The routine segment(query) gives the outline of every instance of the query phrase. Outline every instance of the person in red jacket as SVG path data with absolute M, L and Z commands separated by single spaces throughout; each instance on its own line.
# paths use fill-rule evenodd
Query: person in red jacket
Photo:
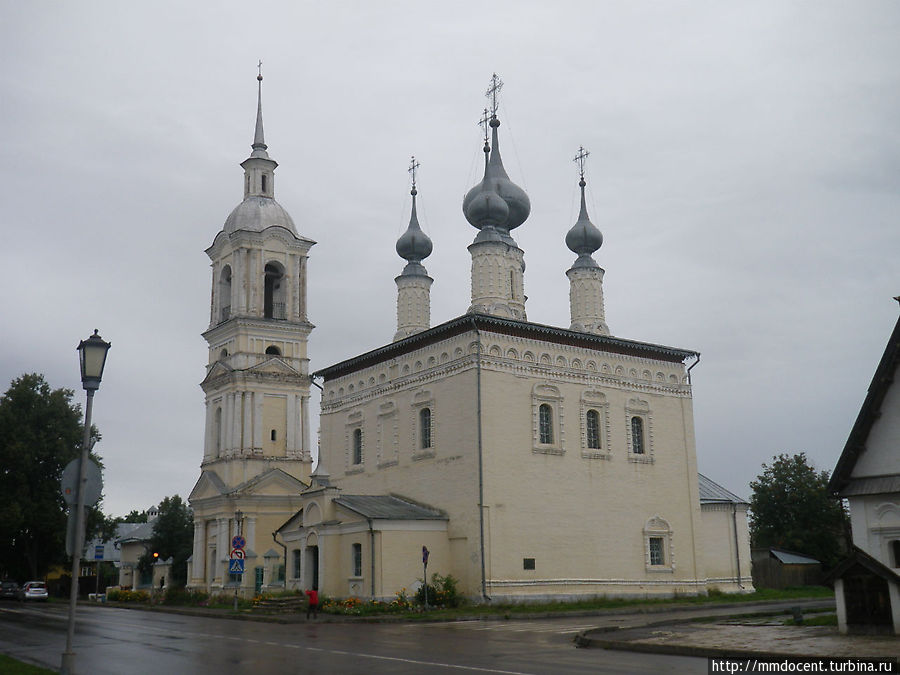
M 318 595 L 317 590 L 313 589 L 305 590 L 305 594 L 308 598 L 307 615 L 308 620 L 312 614 L 313 619 L 317 618 L 318 608 Z

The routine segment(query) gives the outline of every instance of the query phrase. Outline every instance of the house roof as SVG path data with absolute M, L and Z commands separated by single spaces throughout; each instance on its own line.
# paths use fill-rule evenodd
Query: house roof
M 698 474 L 698 480 L 700 504 L 721 503 L 746 504 L 749 503 L 729 491 L 702 474 Z
M 837 496 L 847 496 L 844 488 L 850 488 L 852 472 L 858 458 L 865 450 L 867 438 L 875 421 L 881 414 L 881 408 L 886 394 L 893 382 L 894 374 L 900 364 L 900 317 L 897 322 L 887 343 L 884 353 L 868 388 L 867 394 L 828 485 L 828 491 Z M 862 489 L 862 486 L 855 486 L 855 490 Z
M 558 328 L 535 323 L 502 318 L 473 312 L 450 320 L 444 323 L 413 335 L 317 371 L 312 375 L 322 377 L 327 381 L 365 368 L 459 334 L 475 329 L 496 333 L 541 340 L 602 351 L 655 359 L 682 364 L 688 357 L 699 357 L 699 353 L 695 351 Z
M 822 564 L 819 560 L 806 555 L 774 548 L 770 548 L 770 555 L 784 564 Z
M 860 565 L 874 574 L 888 581 L 898 584 L 900 584 L 900 577 L 895 570 L 888 567 L 856 546 L 853 546 L 849 556 L 829 572 L 822 581 L 832 586 L 835 580 L 843 577 L 846 572 L 856 565 Z
M 122 535 L 116 537 L 115 542 L 120 544 L 125 543 L 141 542 L 149 540 L 152 537 L 154 524 L 155 520 L 150 522 L 133 524 L 137 526 L 130 529 Z
M 447 515 L 435 509 L 413 503 L 391 495 L 343 495 L 334 499 L 334 503 L 351 511 L 365 518 L 384 520 L 448 520 Z

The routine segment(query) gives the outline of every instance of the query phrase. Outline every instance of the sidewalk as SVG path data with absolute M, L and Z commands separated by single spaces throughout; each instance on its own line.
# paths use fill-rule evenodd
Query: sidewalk
M 771 610 L 763 609 L 753 619 L 742 613 L 741 618 L 715 616 L 713 622 L 705 622 L 701 611 L 691 618 L 650 622 L 640 625 L 607 625 L 583 632 L 575 638 L 576 646 L 632 651 L 707 657 L 775 658 L 800 656 L 830 658 L 900 657 L 900 640 L 896 636 L 842 635 L 835 626 L 785 626 L 781 623 L 791 615 L 783 613 L 773 615 Z

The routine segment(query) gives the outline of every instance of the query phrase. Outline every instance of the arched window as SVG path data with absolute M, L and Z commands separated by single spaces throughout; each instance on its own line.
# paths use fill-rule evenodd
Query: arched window
M 598 411 L 594 409 L 589 409 L 586 414 L 586 440 L 588 449 L 601 449 L 600 438 L 600 417 Z
M 632 452 L 635 454 L 644 454 L 644 438 L 643 419 L 637 416 L 633 416 L 631 419 L 632 443 Z
M 359 543 L 352 543 L 352 575 L 356 577 L 362 577 L 362 545 Z
M 264 318 L 284 319 L 286 318 L 283 283 L 284 279 L 284 275 L 280 265 L 273 263 L 267 263 L 264 269 Z
M 277 346 L 271 345 L 265 349 L 265 354 L 270 355 L 281 356 L 281 351 Z
M 539 440 L 541 444 L 553 444 L 553 430 L 552 409 L 549 404 L 541 404 L 539 408 Z
M 426 407 L 421 409 L 419 413 L 420 449 L 427 449 L 432 447 L 431 426 L 432 416 L 431 409 Z
M 219 305 L 220 309 L 219 320 L 220 323 L 226 321 L 230 318 L 230 314 L 232 299 L 232 274 L 230 266 L 226 265 L 221 272 L 219 283 Z
M 262 174 L 261 179 L 261 190 L 263 194 L 266 194 L 267 190 L 267 176 L 264 174 Z
M 362 431 L 359 427 L 353 430 L 353 451 L 352 464 L 357 465 L 362 464 Z
M 222 445 L 222 408 L 217 406 L 214 416 L 214 447 L 216 456 L 221 455 Z

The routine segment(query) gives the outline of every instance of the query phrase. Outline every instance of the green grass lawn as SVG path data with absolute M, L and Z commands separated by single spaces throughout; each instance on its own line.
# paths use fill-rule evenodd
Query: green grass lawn
M 415 610 L 393 614 L 405 619 L 436 620 L 478 616 L 525 616 L 538 613 L 584 611 L 666 605 L 685 605 L 690 606 L 800 599 L 833 598 L 833 590 L 825 587 L 813 586 L 782 589 L 762 589 L 749 594 L 730 594 L 714 592 L 707 595 L 658 598 L 596 598 L 587 600 L 526 604 L 466 604 L 456 608 L 432 609 L 425 611 L 420 607 Z M 377 616 L 378 612 L 375 607 L 369 608 L 364 601 L 352 614 L 364 616 Z
M 4 675 L 52 675 L 55 671 L 27 664 L 0 653 L 0 672 Z

